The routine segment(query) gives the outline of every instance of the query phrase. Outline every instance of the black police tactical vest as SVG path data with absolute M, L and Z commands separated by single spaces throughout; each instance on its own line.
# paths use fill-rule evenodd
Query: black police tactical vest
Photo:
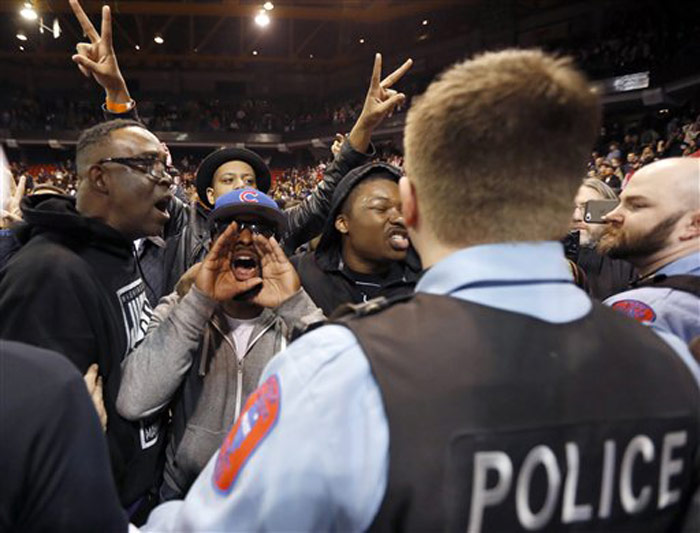
M 693 491 L 698 485 L 698 435 L 700 396 L 697 384 L 683 361 L 654 332 L 598 304 L 582 319 L 566 324 L 552 324 L 531 317 L 442 296 L 421 293 L 369 317 L 346 317 L 339 322 L 353 331 L 368 358 L 382 394 L 390 432 L 388 487 L 371 529 L 378 531 L 558 531 L 571 529 L 591 531 L 677 531 Z M 376 312 L 376 305 L 368 304 L 363 309 Z
M 692 294 L 700 298 L 700 276 L 692 275 L 676 275 L 668 276 L 664 274 L 659 274 L 649 278 L 632 283 L 632 288 L 644 287 L 668 288 Z

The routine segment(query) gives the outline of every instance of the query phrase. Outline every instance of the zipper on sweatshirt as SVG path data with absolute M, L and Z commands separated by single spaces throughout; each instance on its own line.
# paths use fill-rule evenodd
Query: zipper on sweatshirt
M 240 358 L 242 359 L 237 359 L 237 376 L 236 399 L 234 421 L 238 420 L 240 414 L 241 408 L 242 396 L 243 368 L 242 364 L 244 359 Z
M 237 362 L 237 371 L 235 405 L 234 422 L 238 419 L 241 410 L 242 398 L 243 374 L 243 361 L 245 357 L 249 352 L 252 347 L 275 323 L 274 320 L 264 328 L 249 342 L 245 353 L 239 359 L 234 346 L 229 336 L 224 333 L 214 321 L 210 321 L 210 322 L 230 346 Z
M 241 409 L 242 397 L 243 375 L 243 360 L 257 341 L 276 323 L 274 321 L 264 328 L 251 340 L 249 342 L 245 352 L 239 360 L 237 357 L 237 380 L 236 401 L 235 416 L 234 420 L 237 420 L 240 414 Z
M 210 322 L 218 332 L 219 332 L 231 349 L 234 357 L 237 363 L 237 370 L 235 404 L 234 423 L 238 418 L 240 413 L 242 398 L 242 387 L 243 369 L 242 364 L 243 358 L 239 359 L 234 345 L 229 336 L 224 333 L 215 322 L 211 321 Z

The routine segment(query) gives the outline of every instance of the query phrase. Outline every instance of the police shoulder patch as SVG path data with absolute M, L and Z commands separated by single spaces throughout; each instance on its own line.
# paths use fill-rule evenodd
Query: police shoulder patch
M 281 394 L 279 380 L 277 375 L 272 375 L 249 397 L 238 419 L 222 444 L 216 462 L 213 478 L 214 487 L 217 492 L 228 495 L 240 472 L 258 446 L 270 432 L 276 423 L 280 413 Z
M 613 303 L 612 308 L 617 311 L 623 313 L 640 322 L 653 322 L 656 318 L 656 314 L 652 307 L 642 301 L 636 300 L 628 299 L 626 300 L 621 300 Z

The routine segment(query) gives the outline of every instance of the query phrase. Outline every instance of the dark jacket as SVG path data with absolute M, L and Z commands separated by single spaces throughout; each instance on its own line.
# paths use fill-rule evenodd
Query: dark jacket
M 143 337 L 152 312 L 133 254 L 133 245 L 114 229 L 96 220 L 81 216 L 76 210 L 73 197 L 54 195 L 36 195 L 25 198 L 21 203 L 25 223 L 17 229 L 18 240 L 23 245 L 0 272 L 0 338 L 19 341 L 53 350 L 66 355 L 84 374 L 92 363 L 97 363 L 104 380 L 104 400 L 108 418 L 107 436 L 114 475 L 122 502 L 126 507 L 141 498 L 154 483 L 158 455 L 163 439 L 159 436 L 158 423 L 132 423 L 117 415 L 115 405 L 121 379 L 120 362 Z
M 383 163 L 373 163 L 354 169 L 346 175 L 335 191 L 332 204 L 320 242 L 315 252 L 296 256 L 291 260 L 299 275 L 304 288 L 314 301 L 323 311 L 326 316 L 330 316 L 340 305 L 350 303 L 361 303 L 380 296 L 391 297 L 412 293 L 421 273 L 420 261 L 414 250 L 410 248 L 405 261 L 394 263 L 385 275 L 364 275 L 349 270 L 344 264 L 341 251 L 341 238 L 335 227 L 334 221 L 345 200 L 356 185 L 379 167 L 395 176 L 397 181 L 402 176 L 396 167 Z
M 323 180 L 310 195 L 300 204 L 284 211 L 287 218 L 286 227 L 280 243 L 289 256 L 300 246 L 317 236 L 323 230 L 330 209 L 335 188 L 345 174 L 366 161 L 371 154 L 364 154 L 356 151 L 350 146 L 349 142 L 345 142 L 338 156 L 327 168 Z M 173 200 L 171 207 L 171 223 L 166 229 L 166 249 L 164 261 L 165 281 L 163 286 L 165 295 L 172 292 L 177 282 L 190 266 L 203 260 L 212 242 L 207 221 L 208 209 L 198 202 L 186 207 L 182 206 L 181 202 Z
M 108 454 L 101 428 L 83 379 L 71 363 L 59 354 L 20 343 L 0 341 L 0 352 L 2 384 L 0 388 L 0 427 L 2 431 L 0 442 L 0 471 L 2 475 L 0 486 L 0 531 L 45 532 L 127 532 L 128 520 L 120 505 L 109 468 Z
M 636 276 L 636 271 L 632 265 L 626 261 L 611 258 L 607 256 L 598 254 L 595 249 L 588 247 L 581 247 L 578 254 L 577 265 L 585 274 L 589 288 L 589 294 L 601 302 L 612 295 L 628 289 L 630 284 Z
M 20 246 L 16 238 L 12 229 L 0 229 L 0 270 L 7 263 L 12 255 L 18 250 Z

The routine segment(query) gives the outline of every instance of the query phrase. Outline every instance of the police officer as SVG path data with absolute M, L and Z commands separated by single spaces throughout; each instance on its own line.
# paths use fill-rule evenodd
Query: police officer
M 638 320 L 673 333 L 689 343 L 700 334 L 700 163 L 694 158 L 673 158 L 656 162 L 639 170 L 622 193 L 620 205 L 606 217 L 608 226 L 597 248 L 613 258 L 625 259 L 636 266 L 641 274 L 633 288 L 608 298 L 604 303 Z
M 700 376 L 680 340 L 663 337 L 592 301 L 574 285 L 557 238 L 565 234 L 580 173 L 599 126 L 599 100 L 584 78 L 569 62 L 537 51 L 511 50 L 486 54 L 452 67 L 433 83 L 408 113 L 405 135 L 406 177 L 401 180 L 402 214 L 426 270 L 413 296 L 386 308 L 376 301 L 358 307 L 356 315 L 306 334 L 270 363 L 235 426 L 183 501 L 170 503 L 153 511 L 145 530 L 297 530 L 510 531 L 514 530 L 671 531 L 680 524 L 695 486 L 700 396 Z

